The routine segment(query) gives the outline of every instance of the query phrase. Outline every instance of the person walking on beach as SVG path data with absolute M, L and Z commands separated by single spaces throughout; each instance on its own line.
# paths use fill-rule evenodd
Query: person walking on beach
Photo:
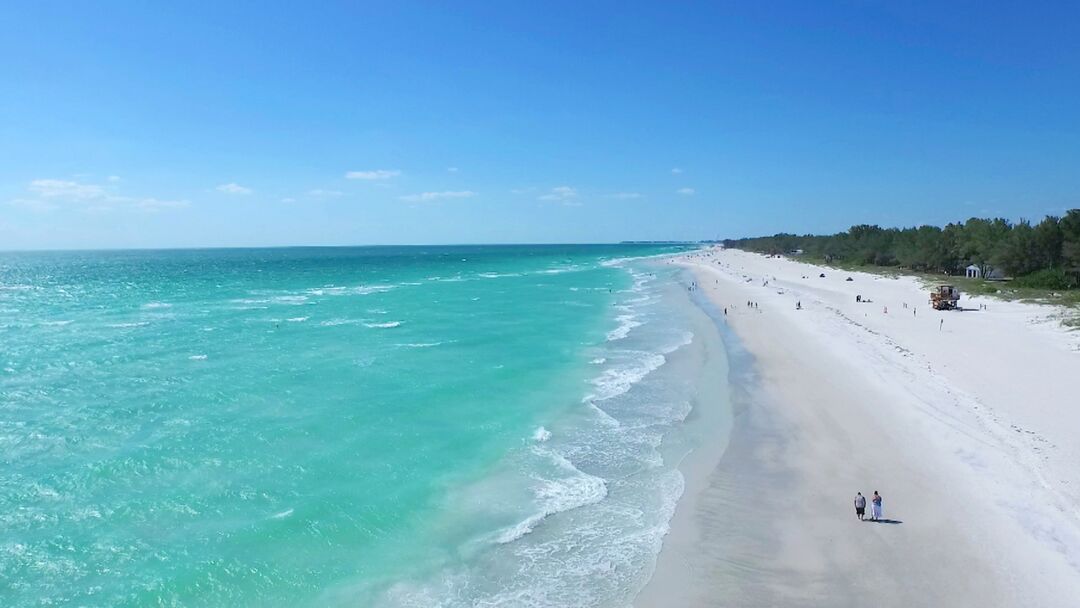
M 882 519 L 882 498 L 880 494 L 875 490 L 872 499 L 872 521 L 878 521 Z
M 943 319 L 939 319 L 939 331 L 941 331 L 943 326 Z
M 860 521 L 864 520 L 866 501 L 865 497 L 860 493 L 862 492 L 858 492 L 854 500 L 855 511 L 857 516 Z

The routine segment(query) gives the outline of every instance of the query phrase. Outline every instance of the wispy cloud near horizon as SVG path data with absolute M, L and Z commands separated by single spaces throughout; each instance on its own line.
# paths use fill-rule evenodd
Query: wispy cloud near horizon
M 233 195 L 249 195 L 253 193 L 252 189 L 238 184 L 234 182 L 218 185 L 215 189 L 220 192 Z
M 376 169 L 372 170 L 348 171 L 345 175 L 346 179 L 374 181 L 372 180 L 385 180 L 400 176 L 403 173 L 399 170 Z
M 456 199 L 469 198 L 475 196 L 477 192 L 469 191 L 442 191 L 440 192 L 426 192 L 415 194 L 402 196 L 398 199 L 407 202 L 428 202 L 445 199 Z
M 85 184 L 73 181 L 53 179 L 37 179 L 31 181 L 27 189 L 33 193 L 43 198 L 51 198 L 75 200 L 84 200 L 97 199 L 105 196 L 106 192 L 101 186 L 92 184 Z
M 559 186 L 551 189 L 551 191 L 538 197 L 539 200 L 550 201 L 565 201 L 576 198 L 578 195 L 576 188 L 569 186 Z
M 684 187 L 677 190 L 676 191 L 678 194 L 687 196 L 694 195 L 696 192 L 694 188 Z
M 34 196 L 30 198 L 19 198 L 8 201 L 9 205 L 20 206 L 40 211 L 51 211 L 62 208 L 64 203 L 68 203 L 83 211 L 90 212 L 104 212 L 120 209 L 132 209 L 150 211 L 186 207 L 190 204 L 185 200 L 173 200 L 144 197 L 122 196 L 100 185 L 59 179 L 34 179 L 25 188 Z
M 340 197 L 344 195 L 343 191 L 323 189 L 312 189 L 307 192 L 307 195 L 311 197 L 322 198 L 333 198 Z

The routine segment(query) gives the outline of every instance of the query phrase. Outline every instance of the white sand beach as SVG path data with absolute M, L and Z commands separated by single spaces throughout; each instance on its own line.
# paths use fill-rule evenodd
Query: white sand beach
M 925 287 L 915 279 L 841 271 L 733 250 L 709 249 L 672 260 L 692 268 L 700 289 L 727 312 L 726 320 L 753 357 L 759 389 L 739 399 L 730 445 L 721 456 L 693 455 L 682 466 L 687 485 L 652 578 L 635 603 L 639 608 L 682 606 L 1078 606 L 1080 595 L 1080 334 L 1061 327 L 1058 307 L 962 297 L 963 311 L 932 311 Z M 857 490 L 868 496 L 876 490 L 883 494 L 885 523 L 858 522 L 852 503 Z M 857 294 L 871 303 L 856 303 Z

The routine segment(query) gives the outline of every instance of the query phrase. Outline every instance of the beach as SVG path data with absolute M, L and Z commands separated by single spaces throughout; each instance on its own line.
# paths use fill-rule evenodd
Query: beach
M 1057 307 L 962 297 L 963 311 L 937 312 L 928 307 L 927 289 L 915 279 L 843 271 L 733 250 L 707 249 L 671 260 L 693 271 L 699 291 L 718 309 L 749 360 L 750 371 L 734 398 L 735 420 L 727 450 L 701 450 L 682 461 L 685 488 L 650 581 L 634 606 L 914 606 L 1072 606 L 1080 595 L 1080 414 L 1073 406 L 1080 391 L 1080 335 L 1064 330 Z M 883 494 L 885 523 L 859 522 L 852 506 L 857 490 L 868 497 L 876 490 Z

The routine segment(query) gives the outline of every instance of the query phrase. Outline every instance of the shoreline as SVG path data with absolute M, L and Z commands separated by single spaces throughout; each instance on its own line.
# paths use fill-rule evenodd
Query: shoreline
M 741 252 L 708 249 L 672 258 L 695 274 L 700 290 L 718 307 L 728 306 L 727 324 L 753 358 L 754 386 L 738 406 L 728 449 L 721 454 L 690 454 L 680 466 L 687 482 L 652 577 L 633 603 L 639 608 L 667 606 L 844 606 L 872 601 L 877 605 L 1065 606 L 1080 590 L 1080 534 L 1071 479 L 1060 477 L 1077 445 L 1062 434 L 1047 440 L 1044 430 L 1027 428 L 1038 415 L 1014 404 L 1000 374 L 983 379 L 982 391 L 963 380 L 969 368 L 1025 368 L 1025 358 L 1037 357 L 1042 369 L 1059 372 L 1077 363 L 1070 336 L 1030 321 L 1032 306 L 993 304 L 995 315 L 938 318 L 922 302 L 915 282 L 876 278 Z M 856 490 L 867 495 L 879 489 L 885 498 L 885 516 L 898 524 L 859 523 L 850 504 Z M 1059 415 L 1076 385 L 1037 386 L 1032 398 L 1048 404 L 1046 416 Z M 855 308 L 847 302 L 850 288 L 875 296 L 871 307 Z M 967 341 L 1001 340 L 1013 348 L 1000 356 Z M 912 319 L 887 316 L 886 306 L 905 311 L 916 301 L 927 310 L 912 311 Z M 817 279 L 820 273 L 853 275 L 854 281 Z M 1080 429 L 1080 415 L 1070 411 L 1064 427 Z M 1055 445 L 1056 459 L 1035 447 Z M 756 309 L 746 309 L 748 299 L 759 303 Z

